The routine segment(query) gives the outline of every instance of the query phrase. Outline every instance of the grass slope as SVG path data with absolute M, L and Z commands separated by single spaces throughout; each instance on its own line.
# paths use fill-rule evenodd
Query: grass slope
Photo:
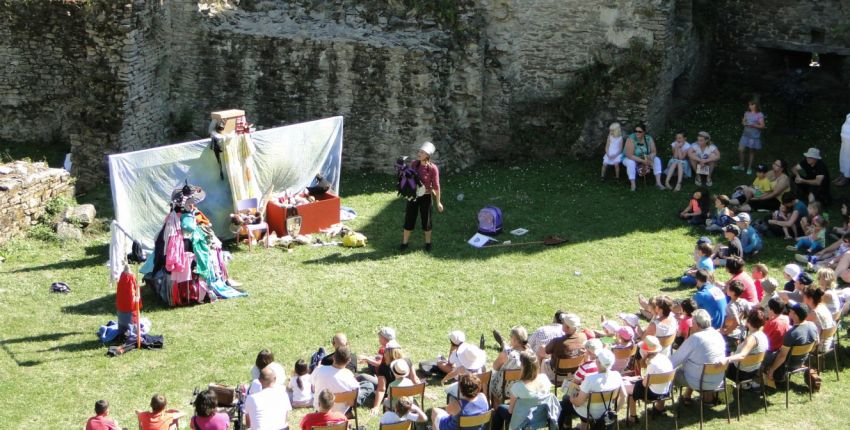
M 377 348 L 376 329 L 384 325 L 397 327 L 402 345 L 415 362 L 447 352 L 446 332 L 462 328 L 473 341 L 483 334 L 492 347 L 489 331 L 521 324 L 532 330 L 548 321 L 557 307 L 580 314 L 588 325 L 595 325 L 600 315 L 634 310 L 639 292 L 649 296 L 662 292 L 681 298 L 693 293 L 663 279 L 679 275 L 688 264 L 695 239 L 704 233 L 683 226 L 675 217 L 695 187 L 690 183 L 681 194 L 642 186 L 630 194 L 624 181 L 599 183 L 597 160 L 584 162 L 552 161 L 482 166 L 444 178 L 446 212 L 435 218 L 434 253 L 421 253 L 421 235 L 416 231 L 409 254 L 397 254 L 404 203 L 393 194 L 393 177 L 346 173 L 342 187 L 343 203 L 356 209 L 360 216 L 349 224 L 369 236 L 369 246 L 359 249 L 301 247 L 290 253 L 280 249 L 247 251 L 245 247 L 233 247 L 235 258 L 229 271 L 246 286 L 250 297 L 185 308 L 167 309 L 146 290 L 143 313 L 153 321 L 153 333 L 165 335 L 166 347 L 159 351 L 133 352 L 119 358 L 106 358 L 93 332 L 114 315 L 114 294 L 107 284 L 107 233 L 88 234 L 82 242 L 63 243 L 30 239 L 15 240 L 0 249 L 7 260 L 0 268 L 0 362 L 0 419 L 4 428 L 81 428 L 96 399 L 110 399 L 113 413 L 125 427 L 135 428 L 132 409 L 144 409 L 152 393 L 166 394 L 172 406 L 188 411 L 192 388 L 212 382 L 233 383 L 246 381 L 257 350 L 269 347 L 288 369 L 297 358 L 307 358 L 319 346 L 328 346 L 333 332 L 346 331 L 356 353 L 371 353 Z M 733 428 L 771 428 L 782 422 L 803 428 L 823 428 L 845 419 L 840 401 L 850 395 L 850 390 L 826 372 L 823 391 L 813 401 L 793 392 L 789 411 L 782 408 L 782 394 L 770 396 L 771 411 L 765 416 L 756 397 L 745 397 L 743 422 Z M 752 178 L 729 170 L 739 134 L 740 103 L 715 103 L 695 106 L 678 124 L 695 136 L 698 129 L 710 130 L 726 157 L 713 189 L 727 192 Z M 503 208 L 507 230 L 523 226 L 531 231 L 526 238 L 500 237 L 520 242 L 555 233 L 568 237 L 571 243 L 558 247 L 533 246 L 477 250 L 464 243 L 475 231 L 477 209 L 491 203 Z M 838 152 L 837 133 L 842 118 L 814 113 L 806 121 L 802 138 L 774 132 L 767 135 L 767 156 L 786 154 L 794 161 L 808 146 L 817 145 L 834 158 Z M 770 239 L 760 259 L 777 275 L 790 257 L 781 240 Z M 107 190 L 79 198 L 97 203 L 103 217 L 111 213 Z M 686 408 L 678 424 L 686 429 L 698 426 L 698 408 Z M 50 282 L 65 280 L 74 291 L 68 295 L 48 294 Z M 709 413 L 708 429 L 725 426 L 720 407 Z M 665 159 L 672 131 L 657 136 Z M 361 409 L 361 423 L 377 429 L 377 420 Z M 655 428 L 672 428 L 672 420 L 660 418 Z M 488 348 L 489 360 L 496 358 L 496 350 Z M 301 411 L 289 420 L 295 426 Z M 463 202 L 453 197 L 464 192 Z

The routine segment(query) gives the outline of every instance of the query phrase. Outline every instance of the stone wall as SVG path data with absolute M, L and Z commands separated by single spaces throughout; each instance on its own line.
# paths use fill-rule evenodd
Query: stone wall
M 70 145 L 80 188 L 95 183 L 106 175 L 104 156 L 113 152 L 139 149 L 206 135 L 209 111 L 227 108 L 245 108 L 250 120 L 263 128 L 340 114 L 346 117 L 344 166 L 355 169 L 388 169 L 397 155 L 411 152 L 417 142 L 428 139 L 437 143 L 439 164 L 451 171 L 483 159 L 567 155 L 590 158 L 600 151 L 609 121 L 647 121 L 653 131 L 662 129 L 677 97 L 689 97 L 699 85 L 707 58 L 706 36 L 691 23 L 692 0 L 539 0 L 530 5 L 526 0 L 362 0 L 352 1 L 286 0 L 172 0 L 166 3 L 137 0 L 47 0 L 40 2 L 0 2 L 0 60 L 15 58 L 15 69 L 0 69 L 0 113 L 12 119 L 0 124 L 0 139 L 16 141 L 32 127 Z
M 11 238 L 23 234 L 44 215 L 47 203 L 54 198 L 62 196 L 72 197 L 74 193 L 74 186 L 69 173 L 62 169 L 49 168 L 45 163 L 29 163 L 21 161 L 0 165 L 0 244 L 4 243 Z

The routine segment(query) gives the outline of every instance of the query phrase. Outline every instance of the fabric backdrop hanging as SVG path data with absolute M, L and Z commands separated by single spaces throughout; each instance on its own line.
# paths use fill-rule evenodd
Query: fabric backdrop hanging
M 250 196 L 254 192 L 246 188 L 234 196 L 229 180 L 222 181 L 219 176 L 219 168 L 213 151 L 209 148 L 210 138 L 109 156 L 110 179 L 116 220 L 127 230 L 127 234 L 141 243 L 144 248 L 151 249 L 168 212 L 171 192 L 186 180 L 203 188 L 208 196 L 198 206 L 209 218 L 217 235 L 222 238 L 230 238 L 229 215 L 234 209 L 236 198 L 243 193 Z M 339 194 L 343 125 L 342 116 L 259 131 L 251 134 L 250 140 L 253 144 L 253 181 L 258 193 L 290 191 L 297 192 L 309 185 L 317 173 L 322 173 L 332 185 L 332 192 Z M 240 174 L 245 175 L 245 164 L 239 164 Z

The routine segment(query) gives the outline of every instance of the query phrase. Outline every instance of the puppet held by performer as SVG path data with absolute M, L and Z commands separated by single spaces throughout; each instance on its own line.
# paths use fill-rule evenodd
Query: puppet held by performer
M 418 151 L 416 160 L 405 166 L 405 159 L 398 160 L 396 166 L 399 171 L 399 194 L 407 199 L 406 211 L 404 223 L 403 238 L 400 248 L 401 252 L 407 250 L 410 236 L 416 224 L 417 216 L 421 217 L 421 225 L 424 232 L 425 251 L 430 252 L 432 248 L 431 240 L 432 220 L 432 201 L 438 212 L 443 212 L 444 208 L 440 198 L 441 193 L 439 178 L 439 168 L 430 160 L 436 150 L 434 144 L 430 142 L 424 142 Z

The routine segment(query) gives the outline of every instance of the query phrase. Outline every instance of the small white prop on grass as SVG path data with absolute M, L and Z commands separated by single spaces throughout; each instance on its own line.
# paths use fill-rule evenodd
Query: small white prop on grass
M 511 230 L 510 233 L 511 234 L 515 236 L 521 236 L 526 234 L 530 231 L 524 228 L 516 228 L 518 229 Z
M 490 241 L 499 242 L 491 237 L 484 235 L 480 233 L 477 233 L 469 239 L 468 242 L 472 247 L 481 248 L 487 245 Z
M 575 275 L 573 276 L 581 276 L 581 271 L 577 270 L 575 270 L 573 274 Z
M 464 200 L 464 196 L 465 197 L 463 193 L 459 193 L 456 198 L 457 198 L 457 202 L 458 200 L 459 202 Z

